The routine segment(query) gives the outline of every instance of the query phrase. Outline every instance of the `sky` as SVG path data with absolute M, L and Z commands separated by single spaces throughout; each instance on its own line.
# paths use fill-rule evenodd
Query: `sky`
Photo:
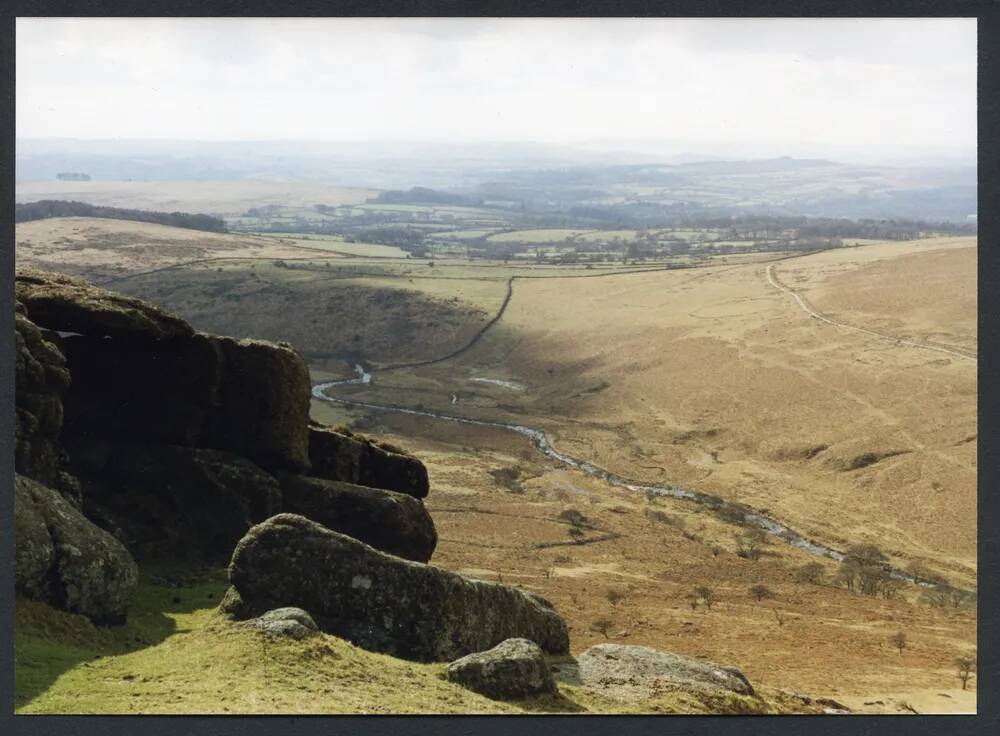
M 975 149 L 976 141 L 976 20 L 972 19 L 340 19 L 19 18 L 17 22 L 17 136 L 119 139 L 393 141 L 677 142 L 702 147 L 721 142 L 790 150 L 890 147 Z

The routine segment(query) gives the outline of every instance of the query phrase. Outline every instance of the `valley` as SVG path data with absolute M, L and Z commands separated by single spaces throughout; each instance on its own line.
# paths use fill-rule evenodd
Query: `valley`
M 606 640 L 645 645 L 736 664 L 756 683 L 833 698 L 863 712 L 897 712 L 903 702 L 928 712 L 974 711 L 974 692 L 958 689 L 951 661 L 976 641 L 975 609 L 930 607 L 920 586 L 909 584 L 890 599 L 862 596 L 836 584 L 837 562 L 772 538 L 755 560 L 740 556 L 741 538 L 760 516 L 784 523 L 804 538 L 839 552 L 859 543 L 877 543 L 897 570 L 940 575 L 965 590 L 976 588 L 975 238 L 947 236 L 867 244 L 818 252 L 733 254 L 674 261 L 577 265 L 468 260 L 458 255 L 414 258 L 318 251 L 304 238 L 192 233 L 121 233 L 121 224 L 95 220 L 85 226 L 117 234 L 121 258 L 104 261 L 82 248 L 77 272 L 178 312 L 200 330 L 291 342 L 311 363 L 314 419 L 381 436 L 415 451 L 427 464 L 432 490 L 427 503 L 441 534 L 435 565 L 539 592 L 552 600 L 569 624 L 575 648 Z M 56 240 L 86 229 L 71 219 L 18 224 L 18 263 L 52 266 Z M 714 499 L 708 506 L 655 491 L 670 487 Z M 819 560 L 821 584 L 799 582 L 797 570 Z M 900 655 L 886 641 L 897 629 L 907 632 L 910 647 Z M 688 605 L 697 586 L 713 590 L 715 605 Z M 769 597 L 756 601 L 746 591 L 764 585 Z M 157 254 L 152 263 L 142 256 L 144 243 Z M 369 378 L 353 382 L 356 364 Z

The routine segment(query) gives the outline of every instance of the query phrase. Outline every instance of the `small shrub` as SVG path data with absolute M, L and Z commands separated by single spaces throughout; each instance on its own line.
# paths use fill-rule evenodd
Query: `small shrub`
M 715 513 L 722 521 L 733 524 L 742 525 L 746 524 L 747 507 L 737 503 L 723 501 L 722 504 L 715 509 Z
M 571 526 L 568 530 L 568 534 L 573 541 L 577 543 L 581 543 L 583 539 L 585 534 L 583 529 L 577 526 Z
M 521 469 L 517 466 L 511 466 L 490 470 L 489 473 L 498 485 L 514 493 L 523 493 L 524 489 L 520 481 L 521 473 Z
M 609 632 L 614 623 L 609 618 L 600 618 L 592 622 L 590 629 L 593 631 L 602 634 L 606 639 L 609 638 Z
M 699 586 L 694 589 L 694 593 L 698 600 L 705 603 L 706 609 L 711 610 L 712 605 L 715 601 L 715 595 L 713 590 L 706 586 Z
M 660 510 L 654 509 L 646 509 L 645 516 L 652 521 L 679 528 L 683 528 L 684 524 L 683 518 L 678 516 L 674 516 Z
M 760 558 L 767 540 L 767 534 L 759 529 L 750 529 L 743 533 L 735 535 L 735 540 L 737 545 L 737 549 L 736 553 L 739 557 L 750 560 L 756 560 Z
M 749 595 L 758 601 L 765 599 L 770 599 L 776 597 L 773 591 L 770 590 L 767 586 L 760 584 L 749 587 Z
M 899 631 L 889 637 L 889 642 L 893 647 L 899 649 L 900 656 L 907 645 L 907 638 L 905 632 Z
M 610 602 L 612 606 L 615 606 L 626 597 L 624 592 L 616 589 L 608 589 L 605 594 L 605 598 Z
M 569 523 L 575 526 L 586 526 L 590 523 L 588 518 L 581 512 L 575 509 L 567 509 L 560 513 L 557 518 L 561 520 Z
M 818 584 L 823 578 L 825 574 L 825 568 L 821 563 L 815 562 L 811 562 L 803 565 L 796 569 L 795 574 L 796 581 L 801 583 Z

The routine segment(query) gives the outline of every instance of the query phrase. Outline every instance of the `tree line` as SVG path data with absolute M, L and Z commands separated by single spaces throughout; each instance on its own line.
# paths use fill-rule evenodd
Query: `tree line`
M 53 200 L 43 200 L 34 202 L 15 204 L 15 223 L 59 217 L 94 217 L 146 222 L 183 228 L 213 232 L 228 232 L 224 219 L 208 215 L 179 212 L 158 212 L 102 206 L 75 201 Z

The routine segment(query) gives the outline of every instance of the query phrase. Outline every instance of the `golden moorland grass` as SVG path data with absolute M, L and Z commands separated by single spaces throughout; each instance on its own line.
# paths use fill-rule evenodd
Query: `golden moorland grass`
M 337 351 L 384 364 L 447 354 L 461 346 L 496 312 L 511 274 L 561 277 L 517 280 L 504 317 L 468 352 L 437 365 L 379 373 L 371 387 L 340 389 L 341 395 L 543 427 L 558 448 L 640 481 L 676 483 L 764 509 L 800 532 L 837 547 L 873 540 L 901 566 L 918 561 L 968 588 L 975 585 L 976 519 L 976 369 L 974 361 L 899 343 L 897 338 L 975 353 L 976 239 L 950 238 L 842 249 L 776 262 L 773 274 L 823 316 L 880 334 L 871 335 L 821 322 L 804 312 L 792 295 L 770 284 L 762 257 L 723 260 L 708 268 L 580 278 L 585 269 L 471 264 L 338 259 L 309 272 L 277 268 L 272 262 L 170 271 L 171 278 L 128 278 L 115 287 L 172 307 L 203 328 L 294 341 L 322 333 L 331 359 L 312 362 L 345 376 Z M 952 659 L 975 646 L 975 610 L 926 607 L 912 585 L 896 600 L 871 599 L 830 585 L 834 563 L 827 561 L 824 585 L 795 583 L 793 569 L 815 558 L 776 542 L 754 563 L 735 555 L 737 528 L 683 501 L 651 501 L 543 460 L 525 439 L 504 431 L 313 402 L 314 417 L 333 424 L 348 422 L 414 450 L 428 466 L 433 490 L 427 502 L 440 532 L 435 564 L 528 587 L 547 595 L 570 623 L 574 653 L 604 638 L 590 628 L 598 617 L 612 618 L 611 640 L 659 647 L 740 667 L 756 685 L 827 695 L 867 712 L 898 712 L 905 701 L 922 712 L 974 711 L 975 693 L 959 690 Z M 233 331 L 197 323 L 209 314 L 240 316 L 233 294 L 276 313 L 269 323 L 258 316 Z M 583 544 L 574 544 L 559 513 L 574 508 L 591 519 Z M 720 601 L 710 610 L 689 608 L 687 597 L 698 584 L 712 586 Z M 767 585 L 776 597 L 757 602 L 747 594 L 751 585 Z M 890 647 L 888 638 L 902 629 L 911 643 L 901 654 Z M 605 594 L 613 588 L 626 594 L 616 605 Z M 307 332 L 293 335 L 287 316 Z

